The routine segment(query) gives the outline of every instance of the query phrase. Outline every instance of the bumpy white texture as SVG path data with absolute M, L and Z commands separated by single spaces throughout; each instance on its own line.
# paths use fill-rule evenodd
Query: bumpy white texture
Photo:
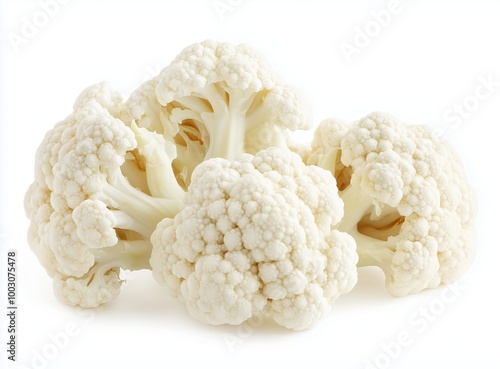
M 355 244 L 350 235 L 331 229 L 343 216 L 343 206 L 335 187 L 335 180 L 328 172 L 317 167 L 303 165 L 299 156 L 285 149 L 271 148 L 257 152 L 255 156 L 244 154 L 234 161 L 216 158 L 204 162 L 195 169 L 183 209 L 175 218 L 163 220 L 152 235 L 153 250 L 151 260 L 154 276 L 171 294 L 185 302 L 191 314 L 202 321 L 214 324 L 238 324 L 257 314 L 268 312 L 278 324 L 298 330 L 308 328 L 323 315 L 340 294 L 349 292 L 357 281 Z
M 329 119 L 319 125 L 312 143 L 311 151 L 304 155 L 306 161 L 329 170 L 336 176 L 342 198 L 345 204 L 345 215 L 338 228 L 351 234 L 356 240 L 361 265 L 377 265 L 383 269 L 387 276 L 386 283 L 389 293 L 400 296 L 454 281 L 466 271 L 474 258 L 476 246 L 474 223 L 477 211 L 477 199 L 470 185 L 461 160 L 449 143 L 435 135 L 428 127 L 421 125 L 406 125 L 387 113 L 375 112 L 349 125 L 339 120 Z
M 73 113 L 49 130 L 37 150 L 35 164 L 35 179 L 25 195 L 25 210 L 30 222 L 28 241 L 33 251 L 54 281 L 55 295 L 68 304 L 92 307 L 105 303 L 117 296 L 120 290 L 120 269 L 139 269 L 148 268 L 151 249 L 150 236 L 159 221 L 165 217 L 175 215 L 180 208 L 182 189 L 178 187 L 170 165 L 172 158 L 162 151 L 164 146 L 153 132 L 130 128 L 136 128 L 132 121 L 128 125 L 119 119 L 125 111 L 121 96 L 105 82 L 86 88 L 76 100 Z M 161 196 L 155 197 L 157 188 L 162 188 Z M 173 194 L 170 198 L 166 195 L 169 191 Z
M 253 153 L 268 147 L 286 147 L 286 132 L 311 128 L 312 116 L 309 101 L 299 90 L 283 82 L 263 55 L 246 44 L 237 45 L 209 40 L 190 45 L 181 51 L 171 63 L 156 76 L 139 87 L 132 95 L 129 101 L 131 114 L 139 125 L 174 138 L 179 147 L 177 160 L 173 163 L 179 170 L 180 179 L 188 186 L 193 168 L 202 161 L 214 157 L 233 159 L 243 152 Z

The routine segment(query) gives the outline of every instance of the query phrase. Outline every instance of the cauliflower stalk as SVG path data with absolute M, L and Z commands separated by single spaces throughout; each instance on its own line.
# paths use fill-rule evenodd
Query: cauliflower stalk
M 476 244 L 474 225 L 477 203 L 474 192 L 469 185 L 461 160 L 448 143 L 434 135 L 430 129 L 421 125 L 405 125 L 389 114 L 375 112 L 350 125 L 339 120 L 329 119 L 322 122 L 317 129 L 312 144 L 312 149 L 306 156 L 306 162 L 329 170 L 337 179 L 340 195 L 345 205 L 345 214 L 337 229 L 347 232 L 355 238 L 359 257 L 359 266 L 379 266 L 386 275 L 386 287 L 391 294 L 401 296 L 455 281 L 468 268 L 474 257 Z
M 357 279 L 355 243 L 351 236 L 332 228 L 343 218 L 343 204 L 337 194 L 335 180 L 326 170 L 303 164 L 300 157 L 286 149 L 270 148 L 252 155 L 244 154 L 232 161 L 216 158 L 205 161 L 196 168 L 184 203 L 184 209 L 173 218 L 163 220 L 152 235 L 153 250 L 151 260 L 154 278 L 173 296 L 185 302 L 190 313 L 199 320 L 213 324 L 238 324 L 257 314 L 268 312 L 279 325 L 299 330 L 309 327 L 326 312 L 339 295 L 351 291 Z

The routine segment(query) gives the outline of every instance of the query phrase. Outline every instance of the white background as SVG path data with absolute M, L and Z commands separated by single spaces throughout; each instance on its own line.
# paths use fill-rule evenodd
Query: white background
M 44 1 L 9 1 L 1 1 L 1 79 L 0 172 L 1 290 L 1 315 L 5 320 L 5 280 L 6 250 L 17 250 L 19 277 L 17 357 L 21 368 L 145 367 L 195 367 L 195 363 L 218 363 L 219 368 L 298 364 L 322 364 L 326 367 L 369 368 L 369 361 L 377 368 L 499 368 L 498 337 L 500 327 L 498 293 L 500 251 L 497 210 L 500 204 L 497 185 L 500 111 L 500 3 L 492 1 L 440 1 L 402 2 L 383 26 L 377 26 L 374 14 L 393 9 L 387 1 L 257 1 L 253 0 L 155 1 L 67 1 L 49 16 L 40 15 Z M 99 311 L 85 311 L 63 306 L 53 296 L 51 282 L 25 242 L 28 223 L 23 210 L 23 195 L 33 179 L 34 153 L 45 132 L 70 113 L 74 99 L 86 86 L 106 79 L 125 95 L 169 63 L 183 47 L 208 38 L 236 43 L 247 43 L 264 53 L 284 79 L 302 89 L 312 101 L 316 123 L 329 116 L 355 120 L 375 110 L 389 111 L 408 123 L 425 123 L 443 131 L 461 155 L 480 198 L 478 253 L 474 265 L 452 290 L 445 287 L 402 298 L 389 297 L 383 286 L 383 276 L 376 270 L 361 270 L 359 282 L 352 293 L 339 298 L 331 312 L 309 331 L 294 333 L 265 322 L 255 322 L 251 325 L 218 327 L 206 326 L 192 319 L 178 302 L 165 296 L 147 271 L 133 274 L 117 300 Z M 0 349 L 2 362 L 6 355 L 6 328 L 2 323 Z M 347 45 L 360 46 L 349 59 L 341 49 Z M 467 110 L 462 118 L 452 110 L 465 102 Z M 25 22 L 38 22 L 39 26 L 31 31 Z M 403 349 L 391 343 L 404 337 Z M 480 84 L 490 79 L 490 91 Z M 363 41 L 362 30 L 372 34 Z M 213 5 L 228 4 L 224 10 Z M 63 340 L 64 331 L 72 335 Z M 57 350 L 52 341 L 59 339 Z

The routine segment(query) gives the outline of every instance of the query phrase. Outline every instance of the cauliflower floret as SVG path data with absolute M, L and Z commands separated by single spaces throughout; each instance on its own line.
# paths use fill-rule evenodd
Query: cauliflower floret
M 334 179 L 326 170 L 304 165 L 299 156 L 286 149 L 270 148 L 252 155 L 244 154 L 232 161 L 216 157 L 204 162 L 195 169 L 185 201 L 185 208 L 172 219 L 166 219 L 159 223 L 151 238 L 153 249 L 151 260 L 154 278 L 172 295 L 184 301 L 192 315 L 202 321 L 212 324 L 238 324 L 255 315 L 268 311 L 276 322 L 284 326 L 298 330 L 308 328 L 323 315 L 339 295 L 351 291 L 357 279 L 355 242 L 349 235 L 331 228 L 342 219 L 343 205 L 338 196 Z
M 179 169 L 180 181 L 188 187 L 193 169 L 202 161 L 216 156 L 232 160 L 242 152 L 254 153 L 271 146 L 276 147 L 286 147 L 286 131 L 292 130 L 310 129 L 312 116 L 308 99 L 295 88 L 281 81 L 264 56 L 246 45 L 235 45 L 208 40 L 187 47 L 157 76 L 139 87 L 132 95 L 126 105 L 132 104 L 134 109 L 129 109 L 132 117 L 139 125 L 174 138 L 180 149 L 173 166 Z
M 94 307 L 117 296 L 122 282 L 119 277 L 120 268 L 130 270 L 149 268 L 149 259 L 152 246 L 149 239 L 158 222 L 166 217 L 172 217 L 179 211 L 184 192 L 176 182 L 171 164 L 176 150 L 164 142 L 163 136 L 138 127 L 132 121 L 127 125 L 117 117 L 125 115 L 122 99 L 106 82 L 89 87 L 83 91 L 74 104 L 74 112 L 47 133 L 36 154 L 35 180 L 25 195 L 25 211 L 31 222 L 28 234 L 29 244 L 50 276 L 54 279 L 55 295 L 68 304 Z
M 345 215 L 337 229 L 347 232 L 355 238 L 360 259 L 359 266 L 377 265 L 386 273 L 386 287 L 391 294 L 400 296 L 454 281 L 467 270 L 474 257 L 476 244 L 474 224 L 477 210 L 477 200 L 470 186 L 460 158 L 448 143 L 433 134 L 429 128 L 421 125 L 405 125 L 387 113 L 373 113 L 350 125 L 338 120 L 325 120 L 317 129 L 306 163 L 316 165 L 330 171 L 337 179 L 341 197 L 345 204 Z

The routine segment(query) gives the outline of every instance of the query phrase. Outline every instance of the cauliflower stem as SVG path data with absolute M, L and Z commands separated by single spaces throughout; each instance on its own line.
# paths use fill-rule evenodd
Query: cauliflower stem
M 177 102 L 189 109 L 178 113 L 185 119 L 191 119 L 197 123 L 203 120 L 211 141 L 205 157 L 220 157 L 233 158 L 244 151 L 244 142 L 247 125 L 251 123 L 244 120 L 247 110 L 252 104 L 255 93 L 243 91 L 236 91 L 229 88 L 224 89 L 219 85 L 210 84 L 205 87 L 201 93 L 183 97 L 177 99 Z
M 115 215 L 123 213 L 123 219 L 131 223 L 132 226 L 139 228 L 148 224 L 152 226 L 156 225 L 159 221 L 167 216 L 173 216 L 181 209 L 181 202 L 178 200 L 152 197 L 134 188 L 118 169 L 115 173 L 108 175 L 108 180 L 103 188 L 102 194 L 97 199 L 108 200 L 119 210 L 112 211 Z
M 344 216 L 337 228 L 340 231 L 348 233 L 355 239 L 357 246 L 357 251 L 359 258 L 358 267 L 369 266 L 378 266 L 388 275 L 392 275 L 391 262 L 396 250 L 396 246 L 395 242 L 391 242 L 391 237 L 397 235 L 404 218 L 394 208 L 384 207 L 383 211 L 375 212 L 375 207 L 369 197 L 362 194 L 354 186 L 350 185 L 339 193 L 340 197 L 344 202 Z

